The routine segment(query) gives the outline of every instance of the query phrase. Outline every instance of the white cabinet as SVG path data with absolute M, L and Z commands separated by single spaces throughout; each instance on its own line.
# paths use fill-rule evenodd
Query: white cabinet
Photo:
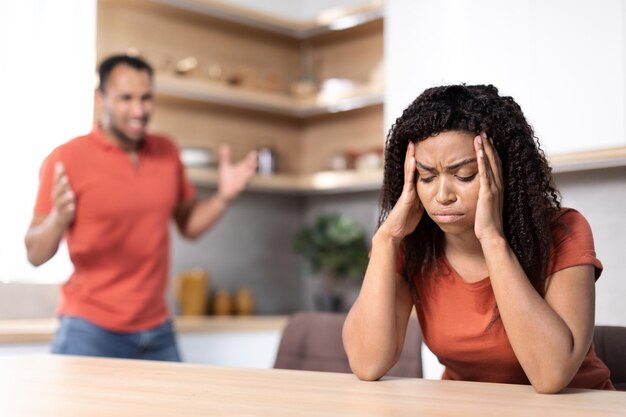
M 624 164 L 625 132 L 624 33 L 624 3 L 618 0 L 593 1 L 589 0 L 477 0 L 470 2 L 460 0 L 416 1 L 388 0 L 387 5 L 385 47 L 386 60 L 385 77 L 385 118 L 387 127 L 415 97 L 427 87 L 451 83 L 484 83 L 497 85 L 501 93 L 513 96 L 523 109 L 548 155 L 578 153 L 578 159 L 622 158 L 612 164 Z M 607 148 L 612 150 L 599 156 L 588 152 Z
M 252 332 L 186 333 L 178 335 L 179 348 L 184 362 L 234 367 L 259 368 L 272 368 L 274 363 L 282 331 L 254 331 Z

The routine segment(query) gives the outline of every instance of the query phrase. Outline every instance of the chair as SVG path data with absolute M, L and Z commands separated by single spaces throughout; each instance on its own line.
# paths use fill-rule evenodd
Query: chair
M 611 380 L 617 390 L 626 391 L 626 327 L 612 326 L 595 326 L 594 337 L 594 343 L 596 352 L 598 356 L 607 366 L 611 373 Z
M 289 320 L 283 332 L 279 346 L 274 368 L 349 373 L 351 372 L 348 359 L 343 347 L 342 336 L 342 328 L 347 314 L 341 313 L 315 312 L 301 312 L 293 315 Z M 416 318 L 411 317 L 408 328 L 403 351 L 397 363 L 385 375 L 403 377 L 422 377 L 421 350 L 421 335 Z

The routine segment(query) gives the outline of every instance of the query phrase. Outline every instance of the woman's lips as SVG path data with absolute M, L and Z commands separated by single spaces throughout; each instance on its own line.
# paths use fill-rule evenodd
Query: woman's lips
M 431 216 L 435 222 L 440 223 L 452 223 L 457 221 L 464 216 L 460 213 L 435 213 L 431 215 Z

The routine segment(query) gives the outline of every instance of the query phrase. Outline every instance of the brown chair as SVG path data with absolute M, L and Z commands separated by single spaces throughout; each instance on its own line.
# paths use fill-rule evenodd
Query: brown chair
M 274 368 L 350 373 L 351 369 L 342 342 L 342 327 L 346 317 L 346 313 L 310 312 L 300 312 L 291 316 L 283 332 L 274 367 Z M 412 317 L 409 323 L 403 351 L 397 363 L 387 372 L 387 376 L 412 377 L 422 377 L 421 350 L 421 333 L 416 319 Z
M 626 327 L 612 326 L 595 326 L 594 337 L 594 343 L 596 352 L 598 356 L 608 367 L 611 373 L 611 380 L 618 391 L 626 391 Z

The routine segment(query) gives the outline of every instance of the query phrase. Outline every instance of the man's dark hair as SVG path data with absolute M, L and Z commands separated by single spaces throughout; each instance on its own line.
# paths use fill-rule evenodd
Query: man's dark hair
M 109 76 L 113 69 L 119 65 L 126 65 L 137 70 L 149 72 L 148 73 L 151 79 L 153 76 L 153 68 L 145 61 L 141 58 L 134 56 L 121 54 L 117 55 L 113 55 L 108 57 L 101 62 L 98 69 L 99 79 L 99 90 L 104 93 Z

